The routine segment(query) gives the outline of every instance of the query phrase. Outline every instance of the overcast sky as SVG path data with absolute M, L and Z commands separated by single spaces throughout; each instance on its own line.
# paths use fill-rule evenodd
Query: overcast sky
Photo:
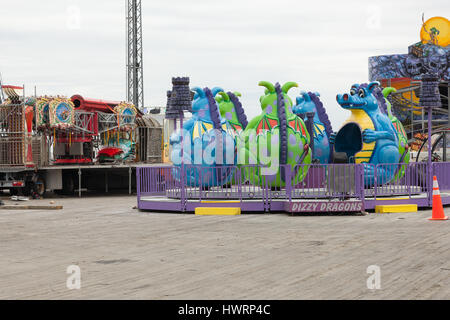
M 146 106 L 166 106 L 165 91 L 171 88 L 171 76 L 190 76 L 192 86 L 220 86 L 229 91 L 242 92 L 242 101 L 249 119 L 260 113 L 259 97 L 264 90 L 256 85 L 261 80 L 276 82 L 296 81 L 300 86 L 289 93 L 293 99 L 302 91 L 319 91 L 334 126 L 339 126 L 349 114 L 337 105 L 335 98 L 337 93 L 347 92 L 352 83 L 368 81 L 368 57 L 383 54 L 406 53 L 408 45 L 419 41 L 422 11 L 427 19 L 437 15 L 450 17 L 450 0 L 371 1 L 227 0 L 143 0 L 144 89 Z M 0 68 L 5 84 L 25 84 L 27 93 L 31 94 L 36 84 L 38 94 L 67 95 L 79 94 L 94 98 L 124 100 L 126 95 L 125 0 L 77 0 L 11 1 L 1 0 L 0 35 Z

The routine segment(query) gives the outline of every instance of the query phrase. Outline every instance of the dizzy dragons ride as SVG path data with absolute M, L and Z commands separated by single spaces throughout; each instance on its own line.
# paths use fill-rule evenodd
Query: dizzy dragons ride
M 220 87 L 200 89 L 194 88 L 195 95 L 192 105 L 192 118 L 185 123 L 182 153 L 182 137 L 179 130 L 171 136 L 172 152 L 172 160 L 178 168 L 182 166 L 181 156 L 183 152 L 183 164 L 188 165 L 183 183 L 189 186 L 198 186 L 207 187 L 222 186 L 234 181 L 233 165 L 241 167 L 242 179 L 254 185 L 267 185 L 277 188 L 284 187 L 286 182 L 285 166 L 289 164 L 294 175 L 291 184 L 303 182 L 310 167 L 303 164 L 311 164 L 313 159 L 321 164 L 337 162 L 364 164 L 364 183 L 366 187 L 384 184 L 394 179 L 400 179 L 405 173 L 405 167 L 401 164 L 408 164 L 410 157 L 406 136 L 402 125 L 393 114 L 387 96 L 396 89 L 386 88 L 382 93 L 378 82 L 352 85 L 350 92 L 337 96 L 337 101 L 341 107 L 352 113 L 338 132 L 333 133 L 330 121 L 318 93 L 302 92 L 294 107 L 288 93 L 289 89 L 299 86 L 294 82 L 289 82 L 283 85 L 263 81 L 258 84 L 266 88 L 265 93 L 260 99 L 262 113 L 248 122 L 243 107 L 239 100 L 240 93 L 226 92 Z M 311 136 L 301 116 L 314 112 L 312 131 L 313 151 L 310 147 Z M 176 169 L 173 174 L 181 181 L 180 169 Z M 216 152 L 222 152 L 222 162 L 217 161 Z

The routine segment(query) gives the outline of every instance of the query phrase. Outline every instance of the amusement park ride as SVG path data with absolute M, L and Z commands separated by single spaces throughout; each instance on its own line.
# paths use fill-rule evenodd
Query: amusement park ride
M 86 167 L 98 168 L 106 161 L 128 163 L 131 189 L 131 161 L 136 169 L 136 185 L 139 209 L 190 212 L 202 207 L 213 208 L 237 208 L 243 211 L 329 212 L 334 211 L 358 212 L 385 204 L 416 204 L 421 207 L 430 207 L 432 202 L 432 177 L 438 176 L 443 204 L 450 204 L 450 163 L 446 162 L 449 137 L 448 97 L 442 87 L 448 91 L 449 71 L 447 64 L 450 53 L 450 23 L 446 18 L 435 17 L 423 23 L 421 42 L 410 47 L 408 54 L 369 58 L 370 83 L 349 84 L 349 91 L 336 96 L 338 106 L 350 112 L 350 116 L 337 131 L 333 130 L 327 111 L 316 91 L 302 92 L 293 100 L 289 93 L 299 85 L 295 82 L 279 83 L 261 81 L 260 116 L 247 120 L 245 109 L 240 101 L 241 93 L 217 87 L 189 87 L 189 78 L 172 78 L 172 91 L 167 92 L 166 122 L 176 129 L 170 137 L 170 164 L 143 166 L 147 140 L 137 126 L 145 116 L 140 111 L 141 87 L 142 49 L 140 9 L 128 11 L 128 20 L 136 29 L 129 32 L 128 92 L 134 103 L 95 100 L 79 96 L 26 98 L 21 87 L 2 86 L 8 98 L 0 107 L 0 168 L 6 168 L 5 178 L 0 183 L 0 188 L 23 187 L 29 180 L 32 186 L 47 184 L 54 175 L 50 168 L 68 168 L 78 170 L 78 189 L 81 193 L 81 171 Z M 417 133 L 431 138 L 417 146 Z M 410 122 L 404 116 L 403 108 L 410 108 Z M 160 136 L 157 145 L 161 154 L 164 139 Z M 419 115 L 422 119 L 419 127 L 415 122 Z M 422 64 L 416 71 L 418 55 Z M 140 5 L 140 1 L 128 1 L 132 5 Z M 192 115 L 185 120 L 185 113 Z
M 3 86 L 3 90 L 8 98 L 0 106 L 0 172 L 0 188 L 7 188 L 27 194 L 36 193 L 42 195 L 46 189 L 73 191 L 76 181 L 77 172 L 70 172 L 82 166 L 101 169 L 109 169 L 122 166 L 127 168 L 149 161 L 144 155 L 149 144 L 156 143 L 145 138 L 149 130 L 162 128 L 146 128 L 149 118 L 129 103 L 85 98 L 77 94 L 70 98 L 45 96 L 25 98 L 23 87 L 11 86 Z
M 350 116 L 338 131 L 334 132 L 319 93 L 303 92 L 293 102 L 288 93 L 291 88 L 299 86 L 294 82 L 282 84 L 262 81 L 258 84 L 265 89 L 260 99 L 262 113 L 248 122 L 238 94 L 218 87 L 189 89 L 195 93 L 192 103 L 173 103 L 180 88 L 175 88 L 179 79 L 174 78 L 174 90 L 168 92 L 167 118 L 181 120 L 181 128 L 170 137 L 172 166 L 140 167 L 137 172 L 138 208 L 145 210 L 158 210 L 192 212 L 199 208 L 230 208 L 243 211 L 279 211 L 298 212 L 361 211 L 385 204 L 415 204 L 421 207 L 430 207 L 432 203 L 432 177 L 437 176 L 442 192 L 444 204 L 450 204 L 450 163 L 446 162 L 448 145 L 448 96 L 442 88 L 448 89 L 449 69 L 446 62 L 450 56 L 450 23 L 446 18 L 435 17 L 422 24 L 422 42 L 412 46 L 408 55 L 373 57 L 369 59 L 370 83 L 354 84 L 347 93 L 337 95 L 337 103 L 343 108 L 350 111 Z M 423 118 L 421 124 L 422 134 L 433 138 L 433 130 L 439 134 L 438 140 L 422 143 L 416 150 L 420 154 L 413 159 L 415 123 L 402 122 L 401 104 L 406 102 L 405 88 L 398 85 L 398 75 L 411 78 L 401 80 L 418 86 L 409 89 L 409 98 L 418 106 L 408 105 L 412 110 L 412 122 L 419 113 Z M 423 56 L 423 66 L 416 74 L 410 63 L 418 54 Z M 192 118 L 183 125 L 184 110 L 192 113 Z M 439 145 L 442 158 L 437 154 Z

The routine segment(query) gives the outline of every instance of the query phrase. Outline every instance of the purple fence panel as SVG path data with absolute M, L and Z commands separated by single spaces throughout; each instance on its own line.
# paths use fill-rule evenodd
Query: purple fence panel
M 307 188 L 318 188 L 325 187 L 326 185 L 326 176 L 327 172 L 326 167 L 325 165 L 319 165 L 313 164 L 312 166 L 311 164 L 307 174 L 303 182 L 303 185 Z
M 450 191 L 450 162 L 436 162 L 434 163 L 433 164 L 433 173 L 437 178 L 440 191 Z
M 174 173 L 179 175 L 179 168 L 175 167 L 142 167 L 138 168 L 137 175 L 137 181 L 139 192 L 139 196 L 159 195 L 163 195 L 170 194 L 174 192 L 179 192 L 180 187 L 180 183 L 174 178 Z
M 411 163 L 407 165 L 397 164 L 379 164 L 375 166 L 371 164 L 364 164 L 365 168 L 365 188 L 364 193 L 366 197 L 373 197 L 376 199 L 377 197 L 398 196 L 398 195 L 411 197 L 426 193 L 428 184 L 426 179 L 427 167 L 427 163 Z M 369 178 L 373 175 L 373 179 Z M 370 177 L 368 174 L 370 171 Z
M 360 197 L 361 193 L 359 179 L 359 175 L 356 174 L 359 167 L 353 164 L 320 164 L 308 165 L 302 164 L 296 166 L 293 175 L 297 172 L 301 171 L 307 174 L 302 182 L 294 178 L 292 196 L 294 198 L 339 198 L 341 199 L 353 197 Z

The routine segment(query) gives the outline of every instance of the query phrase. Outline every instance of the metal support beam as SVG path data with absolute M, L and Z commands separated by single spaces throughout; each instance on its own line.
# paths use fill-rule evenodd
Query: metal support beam
M 135 105 L 135 107 L 142 111 L 144 106 L 143 77 L 143 58 L 142 35 L 142 23 L 141 0 L 127 0 L 127 19 L 126 17 L 127 25 L 127 100 Z
M 105 193 L 108 193 L 109 191 L 108 175 L 108 171 L 106 169 L 105 172 Z
M 132 193 L 132 169 L 133 168 L 129 167 L 129 195 L 133 194 Z
M 81 194 L 82 184 L 81 186 L 82 180 L 82 172 L 80 167 L 78 170 L 78 193 L 80 198 L 81 198 Z

